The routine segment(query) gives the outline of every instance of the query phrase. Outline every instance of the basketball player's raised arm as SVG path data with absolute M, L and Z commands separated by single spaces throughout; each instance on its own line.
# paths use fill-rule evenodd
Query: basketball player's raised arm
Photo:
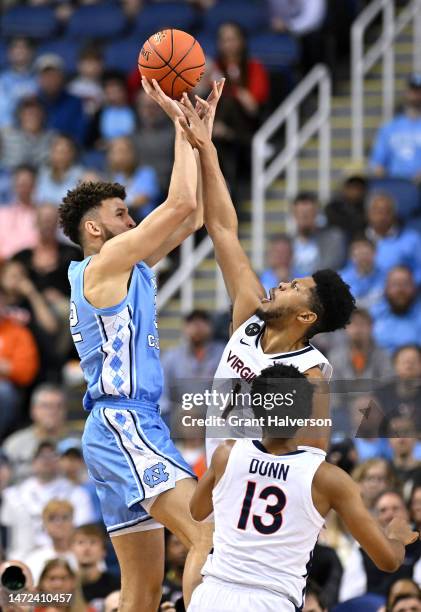
M 235 329 L 255 312 L 260 303 L 261 298 L 265 297 L 266 293 L 257 276 L 252 269 L 250 262 L 238 238 L 238 219 L 224 177 L 220 168 L 217 152 L 200 118 L 193 108 L 186 95 L 183 99 L 183 109 L 187 120 L 182 124 L 193 146 L 199 150 L 201 166 L 205 212 L 205 224 L 208 232 L 213 242 L 217 261 L 222 271 L 227 289 L 233 304 L 233 325 Z
M 136 227 L 105 242 L 99 253 L 95 255 L 89 268 L 94 268 L 97 273 L 113 277 L 130 272 L 131 268 L 139 261 L 150 261 L 149 259 L 163 244 L 169 240 L 186 218 L 196 210 L 197 167 L 193 150 L 186 137 L 178 119 L 175 122 L 175 158 L 167 200 L 151 213 Z
M 352 535 L 379 569 L 386 572 L 394 572 L 401 566 L 405 555 L 405 546 L 419 539 L 419 533 L 412 531 L 408 522 L 401 519 L 393 519 L 383 532 L 375 518 L 369 512 L 362 501 L 359 487 L 346 472 L 336 466 L 324 462 L 316 473 L 313 483 L 313 498 L 318 508 L 317 500 L 318 492 L 323 497 L 327 498 L 329 506 L 335 510 L 341 518 Z
M 211 463 L 208 469 L 198 483 L 190 502 L 190 510 L 193 518 L 197 521 L 204 521 L 213 511 L 213 506 L 212 493 L 214 488 L 224 473 L 228 461 L 232 446 L 232 442 L 228 441 L 220 444 L 215 451 L 212 457 Z

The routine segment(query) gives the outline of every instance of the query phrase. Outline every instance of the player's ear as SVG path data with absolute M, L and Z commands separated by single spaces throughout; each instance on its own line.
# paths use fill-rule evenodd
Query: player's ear
M 317 318 L 317 314 L 312 311 L 302 311 L 297 315 L 297 319 L 303 324 L 308 325 L 312 325 L 316 322 Z
M 99 224 L 96 220 L 92 219 L 91 219 L 84 221 L 84 228 L 87 234 L 94 237 L 98 237 L 102 235 L 102 230 Z

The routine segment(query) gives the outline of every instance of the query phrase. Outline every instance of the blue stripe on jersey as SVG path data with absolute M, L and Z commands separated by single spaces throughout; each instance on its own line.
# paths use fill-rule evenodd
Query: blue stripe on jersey
M 83 287 L 84 272 L 92 257 L 88 257 L 81 262 L 71 262 L 69 269 L 72 308 L 70 322 L 72 335 L 81 361 L 81 365 L 87 385 L 87 389 L 84 399 L 84 408 L 90 411 L 95 401 L 109 397 L 135 400 L 140 403 L 157 405 L 162 391 L 162 373 L 159 356 L 159 343 L 156 320 L 156 284 L 153 272 L 143 261 L 133 268 L 127 295 L 120 303 L 112 307 L 100 309 L 93 307 L 84 296 Z

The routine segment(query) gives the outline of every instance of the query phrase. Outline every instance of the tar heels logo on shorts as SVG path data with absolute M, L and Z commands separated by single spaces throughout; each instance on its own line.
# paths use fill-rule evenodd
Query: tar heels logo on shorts
M 245 334 L 248 336 L 254 336 L 258 334 L 261 328 L 257 323 L 251 323 L 246 327 L 245 332 Z
M 143 476 L 144 482 L 151 488 L 156 486 L 163 482 L 167 482 L 169 475 L 165 469 L 165 465 L 161 462 L 160 462 L 149 468 L 145 469 Z

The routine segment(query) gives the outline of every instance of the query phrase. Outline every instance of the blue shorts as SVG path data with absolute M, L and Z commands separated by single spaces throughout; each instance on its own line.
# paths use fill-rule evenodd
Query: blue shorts
M 162 420 L 157 407 L 141 405 L 132 400 L 107 400 L 97 401 L 87 419 L 82 439 L 83 455 L 91 478 L 95 484 L 101 507 L 104 522 L 110 535 L 120 535 L 127 532 L 146 530 L 161 527 L 150 515 L 147 510 L 159 494 L 174 487 L 177 480 L 195 476 L 191 469 L 171 440 L 168 428 Z

